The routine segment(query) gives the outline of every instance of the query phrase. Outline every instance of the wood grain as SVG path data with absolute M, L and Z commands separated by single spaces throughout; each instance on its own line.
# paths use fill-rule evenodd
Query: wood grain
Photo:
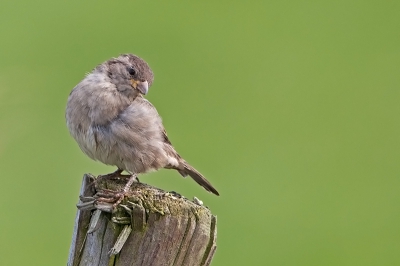
M 106 266 L 111 265 L 119 266 L 154 265 L 210 265 L 213 256 L 216 248 L 216 217 L 212 215 L 209 209 L 185 198 L 174 192 L 170 193 L 142 183 L 134 183 L 128 194 L 118 207 L 113 209 L 112 204 L 103 203 L 98 205 L 96 199 L 106 188 L 117 192 L 122 189 L 126 181 L 122 180 L 96 179 L 90 175 L 85 175 L 82 183 L 81 194 L 73 235 L 68 263 L 69 266 L 86 265 Z M 93 232 L 87 234 L 92 214 L 97 209 L 103 210 L 96 221 L 92 221 L 91 227 Z M 127 239 L 120 250 L 120 244 L 123 239 Z M 130 236 L 124 238 L 124 234 L 120 235 L 122 231 Z M 111 254 L 117 250 L 121 252 L 117 254 Z

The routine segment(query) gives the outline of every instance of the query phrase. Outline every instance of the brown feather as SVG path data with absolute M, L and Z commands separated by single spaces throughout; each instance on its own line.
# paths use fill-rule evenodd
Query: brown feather
M 219 193 L 204 176 L 194 168 L 185 161 L 182 163 L 183 169 L 175 169 L 184 177 L 186 177 L 188 175 L 195 181 L 204 188 L 208 191 L 218 196 L 219 196 Z

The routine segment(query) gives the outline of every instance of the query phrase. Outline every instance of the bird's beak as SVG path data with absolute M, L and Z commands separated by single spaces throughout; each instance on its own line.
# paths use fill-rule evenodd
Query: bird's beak
M 133 87 L 134 88 L 139 90 L 142 94 L 146 95 L 148 92 L 148 82 L 146 81 L 140 81 L 132 79 L 131 78 L 131 83 Z

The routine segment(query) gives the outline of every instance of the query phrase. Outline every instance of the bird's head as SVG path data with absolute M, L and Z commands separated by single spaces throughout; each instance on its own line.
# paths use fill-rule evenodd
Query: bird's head
M 108 76 L 110 80 L 115 86 L 120 93 L 123 94 L 129 98 L 135 98 L 139 94 L 147 94 L 150 87 L 152 83 L 154 78 L 153 73 L 148 64 L 142 59 L 135 55 L 129 54 L 123 54 L 118 57 L 111 59 L 100 65 L 95 69 L 104 72 Z

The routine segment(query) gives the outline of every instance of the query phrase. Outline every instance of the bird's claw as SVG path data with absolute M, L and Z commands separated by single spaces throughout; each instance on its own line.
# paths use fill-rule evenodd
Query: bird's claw
M 136 180 L 138 183 L 138 179 L 136 174 L 132 174 L 134 175 L 128 176 L 130 177 L 128 181 L 124 187 L 121 191 L 116 191 L 108 189 L 103 189 L 96 194 L 96 203 L 101 203 L 112 204 L 114 210 L 123 200 L 128 193 L 129 189 L 134 181 Z
M 127 193 L 128 192 L 120 191 L 114 191 L 106 189 L 104 190 L 101 191 L 103 192 L 98 192 L 96 195 L 96 204 L 100 203 L 112 204 L 114 210 L 121 202 L 122 202 L 125 197 Z

